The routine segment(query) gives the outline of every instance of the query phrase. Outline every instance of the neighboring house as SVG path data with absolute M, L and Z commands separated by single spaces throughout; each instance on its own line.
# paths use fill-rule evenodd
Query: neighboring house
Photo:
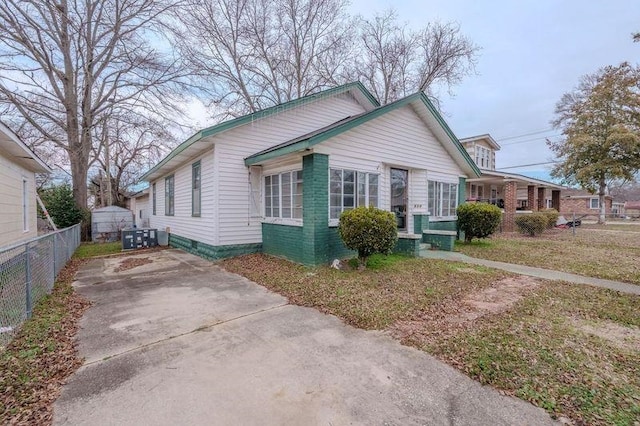
M 628 201 L 624 203 L 624 214 L 626 217 L 635 218 L 639 218 L 640 216 L 640 201 Z
M 303 264 L 316 265 L 351 254 L 344 247 L 337 233 L 338 219 L 341 213 L 356 206 L 375 206 L 395 213 L 400 238 L 397 249 L 414 252 L 415 244 L 420 242 L 423 229 L 456 230 L 455 208 L 465 197 L 465 179 L 479 176 L 479 170 L 425 95 L 418 93 L 382 107 L 361 83 L 351 83 L 228 121 L 200 131 L 183 143 L 142 177 L 150 183 L 151 210 L 150 227 L 169 231 L 171 245 L 211 258 L 218 258 L 259 251 L 282 256 Z
M 20 242 L 37 236 L 36 178 L 35 173 L 50 173 L 51 169 L 19 139 L 17 135 L 0 121 L 0 247 Z
M 467 201 L 475 201 L 486 202 L 499 206 L 504 212 L 503 230 L 510 231 L 514 229 L 515 216 L 520 212 L 529 212 L 550 208 L 561 209 L 561 196 L 562 186 L 549 182 L 524 176 L 519 174 L 496 171 L 496 152 L 500 150 L 499 144 L 488 134 L 484 134 L 459 140 L 481 171 L 481 177 L 467 180 Z
M 599 195 L 595 194 L 592 194 L 585 190 L 570 188 L 565 188 L 563 191 L 562 204 L 560 211 L 560 213 L 568 218 L 574 214 L 581 217 L 588 216 L 598 216 L 600 211 Z M 605 195 L 605 213 L 608 217 L 613 214 L 613 197 L 609 195 Z
M 126 207 L 134 213 L 134 223 L 137 228 L 145 228 L 149 227 L 149 220 L 151 211 L 150 204 L 150 188 L 145 188 L 145 189 L 132 194 L 125 198 Z

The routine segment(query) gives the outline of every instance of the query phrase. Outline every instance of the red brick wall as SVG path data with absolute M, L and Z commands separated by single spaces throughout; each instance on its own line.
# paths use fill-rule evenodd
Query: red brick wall
M 504 189 L 504 216 L 503 230 L 506 232 L 510 232 L 514 231 L 515 227 L 515 214 L 517 203 L 517 183 L 514 181 L 510 181 L 505 184 Z
M 561 206 L 560 213 L 566 216 L 574 213 L 579 216 L 587 215 L 591 215 L 596 216 L 599 214 L 599 209 L 590 209 L 590 198 L 563 198 L 561 201 Z M 608 198 L 605 198 L 605 211 L 606 215 L 611 214 L 612 203 L 612 199 Z

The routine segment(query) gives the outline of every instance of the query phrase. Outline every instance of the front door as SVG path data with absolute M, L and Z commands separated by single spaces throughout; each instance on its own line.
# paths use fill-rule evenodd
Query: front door
M 407 231 L 408 196 L 408 170 L 391 168 L 391 192 L 390 190 L 391 197 L 391 210 L 396 216 L 398 231 Z

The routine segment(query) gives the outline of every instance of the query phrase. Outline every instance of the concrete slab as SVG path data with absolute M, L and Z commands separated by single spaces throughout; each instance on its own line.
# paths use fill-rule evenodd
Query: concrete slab
M 311 309 L 286 304 L 285 300 L 257 285 L 192 256 L 171 250 L 152 255 L 157 269 L 149 267 L 143 277 L 134 274 L 135 268 L 126 274 L 97 279 L 97 267 L 110 268 L 105 264 L 91 264 L 86 271 L 93 270 L 77 283 L 78 290 L 96 302 L 86 314 L 79 337 L 81 352 L 88 360 L 65 387 L 54 409 L 54 423 L 58 425 L 140 424 L 243 425 L 372 424 L 541 425 L 554 423 L 544 411 L 520 400 L 502 395 L 490 387 L 485 387 L 425 353 L 402 345 L 380 332 L 367 332 L 346 325 L 336 318 Z M 179 262 L 168 271 L 161 266 L 171 261 Z

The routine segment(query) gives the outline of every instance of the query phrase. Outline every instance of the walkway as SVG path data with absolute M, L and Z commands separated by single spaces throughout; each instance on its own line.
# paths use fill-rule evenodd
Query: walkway
M 531 276 L 544 279 L 564 281 L 579 284 L 594 286 L 614 290 L 625 293 L 640 295 L 640 286 L 632 284 L 578 275 L 559 271 L 489 260 L 471 257 L 461 253 L 444 251 L 424 250 L 420 250 L 420 256 L 424 258 L 456 261 L 489 267 L 503 270 L 517 274 Z
M 240 276 L 226 272 L 214 264 L 175 249 L 118 258 L 92 260 L 77 273 L 76 290 L 95 302 L 82 319 L 78 347 L 86 362 L 69 380 L 54 407 L 54 425 L 344 425 L 551 425 L 555 423 L 545 411 L 517 398 L 505 396 L 489 386 L 484 386 L 424 352 L 403 345 L 381 332 L 360 330 L 347 325 L 337 318 L 312 309 L 288 304 L 286 299 Z

